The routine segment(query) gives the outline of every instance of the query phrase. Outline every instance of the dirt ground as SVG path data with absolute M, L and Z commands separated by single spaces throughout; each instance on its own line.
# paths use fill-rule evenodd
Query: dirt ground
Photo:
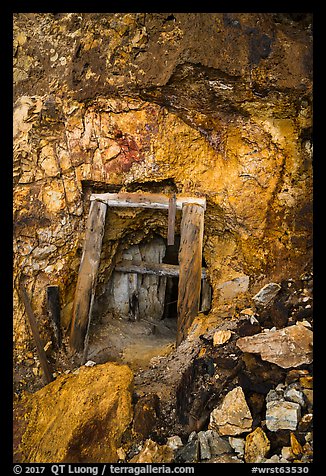
M 132 321 L 108 314 L 102 318 L 101 322 L 91 327 L 87 356 L 87 360 L 92 360 L 98 364 L 111 361 L 128 364 L 133 371 L 147 368 L 151 359 L 157 356 L 166 356 L 175 348 L 176 330 L 176 319 L 172 318 L 164 319 L 160 321 L 151 322 L 147 320 Z

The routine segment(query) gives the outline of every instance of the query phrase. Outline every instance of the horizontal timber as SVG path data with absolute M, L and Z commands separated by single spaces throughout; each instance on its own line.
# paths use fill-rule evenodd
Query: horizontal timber
M 160 209 L 169 209 L 169 196 L 161 194 L 141 193 L 135 193 L 121 192 L 119 193 L 114 193 L 92 194 L 90 198 L 91 201 L 101 201 L 109 206 L 120 207 L 134 207 Z M 181 210 L 184 204 L 196 204 L 201 206 L 206 210 L 206 198 L 202 197 L 184 197 L 180 196 L 176 198 L 176 209 Z
M 116 264 L 115 271 L 132 273 L 145 274 L 151 274 L 161 276 L 165 276 L 178 277 L 180 268 L 179 269 L 179 265 L 174 265 L 161 263 L 157 263 L 139 262 L 128 260 L 124 260 Z M 202 279 L 206 279 L 206 269 L 202 267 Z

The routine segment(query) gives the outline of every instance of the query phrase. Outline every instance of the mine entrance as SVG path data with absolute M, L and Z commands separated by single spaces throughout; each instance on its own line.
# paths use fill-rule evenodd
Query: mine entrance
M 112 307 L 120 312 L 123 310 L 131 320 L 137 321 L 140 315 L 146 319 L 146 311 L 150 320 L 156 317 L 160 318 L 177 317 L 176 342 L 178 346 L 185 337 L 194 317 L 198 314 L 200 307 L 207 307 L 209 296 L 205 270 L 202 266 L 202 251 L 204 222 L 205 198 L 193 197 L 170 197 L 161 194 L 139 193 L 109 193 L 91 195 L 91 204 L 87 222 L 85 239 L 75 295 L 70 340 L 71 349 L 79 353 L 87 349 L 88 334 L 95 294 L 96 279 L 100 258 L 102 241 L 107 207 L 135 207 L 168 210 L 168 219 L 167 248 L 161 236 L 161 246 L 156 242 L 155 247 L 147 243 L 124 252 L 117 261 L 111 282 Z M 176 209 L 182 210 L 182 216 L 179 240 L 174 233 Z M 144 286 L 144 280 L 150 284 Z M 151 294 L 156 297 L 151 301 Z M 161 248 L 161 252 L 156 253 Z

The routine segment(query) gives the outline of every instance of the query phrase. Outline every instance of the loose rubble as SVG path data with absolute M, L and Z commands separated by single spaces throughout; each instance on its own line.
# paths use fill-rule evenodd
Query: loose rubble
M 311 343 L 312 330 L 294 319 L 285 327 L 273 330 L 272 321 L 267 328 L 257 322 L 263 322 L 261 306 L 259 311 L 253 305 L 239 310 L 238 314 L 230 319 L 181 344 L 177 350 L 166 356 L 157 357 L 150 368 L 135 375 L 132 421 L 126 434 L 131 433 L 133 444 L 124 436 L 121 441 L 121 446 L 116 448 L 116 460 L 120 462 L 141 463 L 263 463 L 283 464 L 313 461 L 313 385 Z M 294 301 L 292 293 L 294 286 L 292 282 L 290 287 L 284 285 L 266 305 L 270 312 L 286 288 L 285 302 L 292 299 L 291 307 L 294 318 L 299 314 L 295 304 L 301 302 L 305 289 L 302 283 Z M 92 367 L 84 366 L 58 378 L 66 379 L 79 378 L 80 372 L 100 372 L 102 366 L 96 365 Z M 312 327 L 312 315 L 308 320 Z

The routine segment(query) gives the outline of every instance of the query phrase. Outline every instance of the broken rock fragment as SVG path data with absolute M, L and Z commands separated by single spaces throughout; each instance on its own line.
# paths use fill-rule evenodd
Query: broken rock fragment
M 253 302 L 254 301 L 256 305 L 265 306 L 271 302 L 276 296 L 282 287 L 279 284 L 275 283 L 268 283 L 270 284 L 266 284 L 253 298 Z
M 304 364 L 308 364 L 312 362 L 312 354 L 313 332 L 302 325 L 294 325 L 283 329 L 275 330 L 266 330 L 259 334 L 238 339 L 236 345 L 244 352 L 260 354 L 262 359 L 278 365 L 283 368 L 297 367 Z
M 183 443 L 180 437 L 181 436 L 176 435 L 168 438 L 167 439 L 167 446 L 169 446 L 173 451 L 177 450 L 183 446 Z
M 251 431 L 253 420 L 243 392 L 242 388 L 239 386 L 229 392 L 225 397 L 221 405 L 213 410 L 210 417 L 209 429 L 217 430 L 220 435 L 225 435 L 232 436 Z
M 277 431 L 283 429 L 296 430 L 299 421 L 301 417 L 301 406 L 297 403 L 285 401 L 269 401 L 266 406 L 266 424 L 267 428 L 271 431 Z
M 172 449 L 167 445 L 160 445 L 150 439 L 147 439 L 142 449 L 139 454 L 133 457 L 130 461 L 132 463 L 169 463 L 173 461 L 173 457 L 174 453 Z
M 294 402 L 300 404 L 301 408 L 305 406 L 305 401 L 303 393 L 299 390 L 293 387 L 289 387 L 285 390 L 284 395 L 284 396 L 286 400 Z
M 190 441 L 184 446 L 179 450 L 177 452 L 175 459 L 176 462 L 181 463 L 194 463 L 198 462 L 199 458 L 199 443 L 198 439 L 193 439 Z
M 221 331 L 216 331 L 213 336 L 213 345 L 216 346 L 221 345 L 229 341 L 232 335 L 232 332 L 229 330 L 219 330 Z
M 244 455 L 245 445 L 245 440 L 242 438 L 233 437 L 229 437 L 229 441 L 230 445 L 233 449 L 239 456 L 243 456 Z
M 263 430 L 258 426 L 253 432 L 247 435 L 245 443 L 245 459 L 246 463 L 257 463 L 262 461 L 266 456 L 270 449 L 270 443 L 266 435 Z

